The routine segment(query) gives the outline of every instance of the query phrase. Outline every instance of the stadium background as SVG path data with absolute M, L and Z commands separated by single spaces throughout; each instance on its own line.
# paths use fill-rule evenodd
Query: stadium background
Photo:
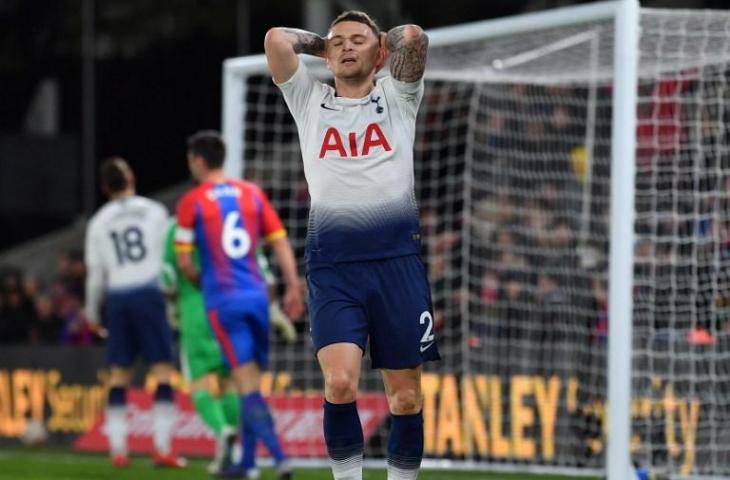
M 0 320 L 0 341 L 6 344 L 35 345 L 36 350 L 5 348 L 0 359 L 0 384 L 12 384 L 11 370 L 40 368 L 33 358 L 48 355 L 48 346 L 65 345 L 74 348 L 100 343 L 86 328 L 78 310 L 83 292 L 83 266 L 78 249 L 78 236 L 46 235 L 70 224 L 78 225 L 101 201 L 91 174 L 94 164 L 106 155 L 120 154 L 128 158 L 137 173 L 140 194 L 160 194 L 171 203 L 187 180 L 183 139 L 195 129 L 220 125 L 221 63 L 224 58 L 261 51 L 261 39 L 269 25 L 302 25 L 323 20 L 307 17 L 307 3 L 291 2 L 175 2 L 174 9 L 164 3 L 99 1 L 91 2 L 0 1 L 2 36 L 0 79 L 3 89 L 0 116 L 0 222 L 4 225 L 0 248 L 0 259 L 16 259 L 3 267 L 3 299 Z M 583 2 L 544 1 L 522 2 L 453 2 L 445 9 L 442 2 L 402 2 L 345 2 L 372 12 L 384 27 L 411 21 L 429 28 Z M 722 1 L 671 2 L 644 2 L 642 6 L 706 8 L 722 8 Z M 76 407 L 92 409 L 99 402 L 99 391 L 80 391 Z M 4 437 L 18 436 L 20 427 L 11 423 L 18 406 L 13 398 L 13 411 L 4 417 Z M 89 418 L 69 416 L 67 430 L 72 434 L 87 423 Z M 457 379 L 437 379 L 434 388 L 451 389 L 456 400 Z M 81 55 L 85 32 L 93 38 L 94 57 Z M 516 388 L 535 389 L 540 377 L 522 379 L 530 385 Z M 84 21 L 84 8 L 92 4 L 92 22 Z M 340 6 L 333 1 L 323 18 L 328 19 Z M 39 241 L 50 246 L 41 257 L 37 256 Z M 320 7 L 330 2 L 310 2 Z
M 29 239 L 61 227 L 93 210 L 102 201 L 87 164 L 116 153 L 128 158 L 138 175 L 139 193 L 150 194 L 188 179 L 181 139 L 201 126 L 216 127 L 220 126 L 221 64 L 225 58 L 262 52 L 265 30 L 274 25 L 307 25 L 306 4 L 331 6 L 322 10 L 322 20 L 310 17 L 309 22 L 326 22 L 337 9 L 346 5 L 366 8 L 385 26 L 411 21 L 430 28 L 587 2 L 564 0 L 502 0 L 494 1 L 462 0 L 446 3 L 437 0 L 367 1 L 358 2 L 273 0 L 264 2 L 239 0 L 153 2 L 122 0 L 0 0 L 0 8 L 0 154 L 0 221 L 4 227 L 0 243 L 0 252 Z M 641 2 L 646 7 L 723 8 L 724 0 L 659 0 Z M 83 35 L 92 34 L 94 57 L 82 56 Z M 84 72 L 84 59 L 93 62 L 93 81 Z M 91 3 L 93 22 L 84 21 L 84 6 Z M 89 117 L 88 102 L 92 102 L 93 117 Z M 46 192 L 42 197 L 35 194 L 39 190 Z M 85 131 L 84 121 L 91 123 Z

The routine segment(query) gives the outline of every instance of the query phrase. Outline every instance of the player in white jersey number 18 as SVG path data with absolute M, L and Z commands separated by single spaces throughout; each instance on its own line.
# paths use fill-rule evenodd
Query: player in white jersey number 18
M 85 257 L 87 272 L 85 314 L 90 323 L 100 329 L 102 316 L 107 329 L 107 363 L 110 369 L 109 388 L 106 416 L 106 428 L 113 465 L 126 468 L 130 462 L 127 445 L 127 392 L 132 376 L 131 368 L 139 355 L 150 365 L 150 370 L 157 380 L 153 411 L 154 454 L 153 461 L 156 466 L 178 468 L 185 465 L 184 459 L 178 458 L 172 448 L 172 435 L 176 417 L 174 394 L 170 383 L 173 372 L 172 334 L 166 316 L 164 302 L 159 283 L 162 263 L 162 250 L 168 215 L 165 207 L 160 203 L 135 194 L 133 173 L 126 161 L 120 158 L 113 158 L 104 162 L 101 168 L 101 187 L 110 200 L 89 220 L 86 236 Z

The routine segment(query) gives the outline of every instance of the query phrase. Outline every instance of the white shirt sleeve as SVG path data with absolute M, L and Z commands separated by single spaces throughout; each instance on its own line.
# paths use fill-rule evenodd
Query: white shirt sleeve
M 391 76 L 384 78 L 385 88 L 391 87 L 403 112 L 407 114 L 410 118 L 415 119 L 424 93 L 424 80 L 422 78 L 415 82 L 405 82 L 397 80 Z
M 97 241 L 97 237 L 95 225 L 92 221 L 87 230 L 85 244 L 85 263 L 87 272 L 86 281 L 86 296 L 84 312 L 87 321 L 92 324 L 99 324 L 101 319 L 99 315 L 105 289 L 105 272 L 101 253 L 99 249 L 100 245 Z
M 298 125 L 301 125 L 306 116 L 313 93 L 320 87 L 321 82 L 312 77 L 303 61 L 300 59 L 297 69 L 290 79 L 284 82 L 276 84 L 282 92 L 286 103 L 289 108 L 291 113 Z

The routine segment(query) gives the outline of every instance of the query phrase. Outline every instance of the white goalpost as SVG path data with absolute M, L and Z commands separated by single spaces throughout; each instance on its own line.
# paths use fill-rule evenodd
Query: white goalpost
M 435 317 L 443 361 L 424 369 L 425 467 L 606 475 L 611 480 L 632 479 L 636 467 L 672 478 L 730 478 L 730 275 L 730 116 L 730 12 L 641 9 L 637 0 L 617 0 L 431 30 L 425 94 L 418 116 L 415 152 L 417 195 L 421 209 L 423 251 L 432 284 Z M 264 188 L 283 218 L 302 268 L 308 201 L 295 126 L 277 89 L 270 80 L 263 54 L 226 60 L 223 67 L 223 133 L 228 146 L 225 173 L 254 180 Z M 292 404 L 321 395 L 319 371 L 308 343 L 306 318 L 301 341 L 292 347 L 272 338 L 273 390 Z M 366 430 L 366 457 L 382 462 L 387 429 L 375 407 L 381 388 L 377 372 L 364 372 L 361 391 L 372 394 L 372 428 Z M 302 432 L 289 432 L 300 465 L 321 463 L 321 445 L 308 442 Z M 319 60 L 307 58 L 316 74 L 329 78 Z

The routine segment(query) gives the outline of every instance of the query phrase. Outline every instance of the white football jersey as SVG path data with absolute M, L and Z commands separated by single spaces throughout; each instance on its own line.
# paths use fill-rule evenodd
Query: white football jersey
M 423 93 L 423 81 L 408 83 L 398 81 L 389 76 L 378 79 L 371 93 L 365 97 L 355 99 L 336 96 L 334 88 L 314 78 L 301 60 L 298 69 L 289 80 L 278 85 L 297 125 L 306 179 L 308 183 L 311 200 L 307 246 L 308 256 L 330 261 L 352 261 L 407 255 L 420 252 L 418 212 L 414 191 L 413 154 L 416 115 Z
M 139 196 L 133 196 L 109 201 L 91 219 L 87 227 L 85 247 L 85 259 L 87 270 L 87 292 L 86 313 L 91 321 L 98 321 L 98 310 L 104 292 L 121 292 L 151 286 L 158 286 L 161 274 L 164 242 L 168 221 L 168 210 L 159 202 Z

